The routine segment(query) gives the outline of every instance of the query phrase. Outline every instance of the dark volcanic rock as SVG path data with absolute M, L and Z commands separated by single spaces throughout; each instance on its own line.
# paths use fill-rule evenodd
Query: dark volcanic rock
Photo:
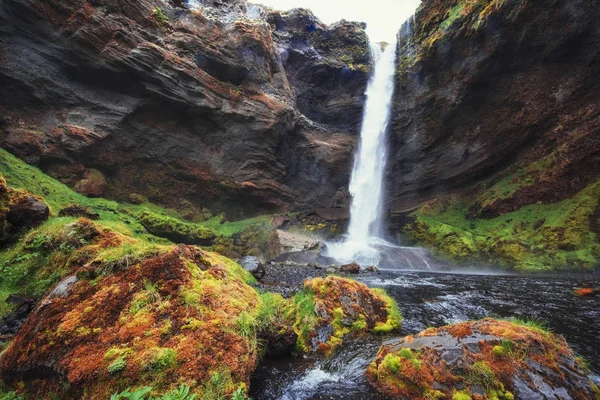
M 388 181 L 391 211 L 410 210 L 423 201 L 448 192 L 471 191 L 475 183 L 492 176 L 495 181 L 549 155 L 549 165 L 537 167 L 529 177 L 532 181 L 508 199 L 497 201 L 477 211 L 487 218 L 509 212 L 527 204 L 554 202 L 575 194 L 600 176 L 600 83 L 597 78 L 600 72 L 600 10 L 593 0 L 570 2 L 555 0 L 542 3 L 533 1 L 507 1 L 495 6 L 489 1 L 477 2 L 467 8 L 462 2 L 426 0 L 421 4 L 413 23 L 404 26 L 399 46 L 399 62 L 394 103 Z
M 280 16 L 288 27 L 271 28 L 266 22 L 270 11 L 258 6 L 248 6 L 245 1 L 203 2 L 202 12 L 193 12 L 182 1 L 136 0 L 114 1 L 8 0 L 0 6 L 0 114 L 0 144 L 14 153 L 87 195 L 127 199 L 132 192 L 173 208 L 181 208 L 181 199 L 216 212 L 244 215 L 293 207 L 331 207 L 336 194 L 347 186 L 351 154 L 367 78 L 368 56 L 364 31 L 358 24 L 344 23 L 327 28 L 311 16 L 308 24 L 319 28 L 312 32 L 286 14 Z M 159 7 L 167 18 L 163 21 L 154 14 Z
M 354 262 L 340 266 L 340 272 L 347 273 L 357 274 L 360 273 L 361 267 L 360 269 L 360 265 L 355 262 Z
M 247 271 L 251 273 L 256 279 L 261 280 L 265 275 L 265 268 L 261 261 L 257 257 L 253 256 L 245 256 L 239 260 L 240 265 Z

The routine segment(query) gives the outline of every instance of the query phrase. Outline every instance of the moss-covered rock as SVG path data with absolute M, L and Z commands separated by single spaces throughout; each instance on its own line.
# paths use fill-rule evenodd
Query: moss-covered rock
M 298 335 L 298 348 L 302 351 L 317 351 L 325 355 L 329 354 L 344 342 L 348 337 L 373 332 L 391 332 L 400 328 L 402 317 L 395 301 L 385 294 L 384 290 L 372 289 L 361 283 L 348 279 L 332 276 L 325 278 L 317 278 L 305 281 L 304 290 L 298 293 L 287 306 L 288 317 L 294 321 L 294 328 Z
M 550 397 L 580 399 L 594 399 L 593 388 L 582 366 L 564 339 L 549 332 L 543 326 L 530 322 L 485 319 L 477 322 L 466 322 L 439 328 L 430 328 L 414 336 L 410 336 L 383 345 L 367 371 L 368 380 L 376 389 L 389 396 L 398 399 L 443 399 L 464 400 L 469 399 L 504 400 Z
M 161 393 L 185 383 L 197 394 L 205 393 L 216 374 L 223 377 L 219 395 L 230 394 L 247 383 L 258 358 L 256 326 L 270 318 L 270 309 L 264 309 L 261 296 L 246 283 L 254 279 L 236 264 L 214 253 L 206 253 L 195 247 L 178 246 L 166 249 L 146 258 L 132 259 L 120 268 L 102 268 L 106 261 L 89 264 L 97 271 L 106 271 L 98 276 L 77 271 L 78 279 L 71 279 L 69 285 L 58 285 L 31 315 L 0 359 L 0 370 L 5 381 L 19 387 L 18 382 L 24 382 L 26 391 L 38 395 L 54 392 L 61 398 L 105 399 L 117 389 L 123 390 L 131 386 L 150 386 Z
M 596 181 L 571 198 L 555 203 L 526 205 L 514 211 L 491 218 L 478 217 L 469 207 L 474 201 L 472 196 L 456 196 L 430 201 L 411 214 L 409 222 L 404 227 L 405 232 L 418 242 L 438 249 L 439 253 L 456 261 L 477 260 L 484 262 L 499 263 L 506 266 L 528 271 L 564 269 L 590 269 L 600 264 L 600 238 L 594 230 L 596 214 L 600 196 L 600 181 Z M 491 194 L 485 191 L 475 198 L 476 202 Z M 492 185 L 491 192 L 495 191 L 496 187 Z
M 214 233 L 209 229 L 199 225 L 185 222 L 176 218 L 151 212 L 146 210 L 139 213 L 135 214 L 135 218 L 151 233 L 157 236 L 163 237 L 177 243 L 204 245 L 206 246 L 211 245 L 215 237 Z
M 48 219 L 50 212 L 48 205 L 40 197 L 23 190 L 11 188 L 7 186 L 4 177 L 0 174 L 0 248 L 16 240 L 19 235 L 26 230 L 39 225 Z

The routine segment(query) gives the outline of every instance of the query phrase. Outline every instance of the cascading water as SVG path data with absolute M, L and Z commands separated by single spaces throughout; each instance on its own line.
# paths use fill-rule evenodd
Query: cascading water
M 386 160 L 386 133 L 390 117 L 390 113 L 393 95 L 396 54 L 396 39 L 392 43 L 386 45 L 375 43 L 370 44 L 375 69 L 366 89 L 366 99 L 360 137 L 360 143 L 355 158 L 349 189 L 352 196 L 350 224 L 346 241 L 329 245 L 329 255 L 339 260 L 346 261 L 356 261 L 362 264 L 378 264 L 378 252 L 373 248 L 373 244 L 382 241 L 383 178 Z

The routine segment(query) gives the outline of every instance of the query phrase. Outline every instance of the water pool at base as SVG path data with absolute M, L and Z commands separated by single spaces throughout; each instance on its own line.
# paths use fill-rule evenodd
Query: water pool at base
M 576 297 L 573 290 L 583 287 L 600 287 L 600 275 L 496 275 L 408 272 L 386 273 L 373 277 L 359 279 L 370 286 L 385 288 L 389 294 L 397 300 L 404 316 L 402 331 L 394 336 L 403 336 L 416 333 L 431 326 L 441 326 L 457 322 L 488 317 L 534 319 L 544 322 L 554 333 L 564 335 L 575 352 L 589 361 L 593 375 L 600 375 L 600 297 Z M 383 398 L 370 389 L 364 377 L 364 371 L 375 355 L 379 345 L 390 336 L 359 339 L 351 343 L 327 361 L 316 356 L 265 360 L 253 376 L 251 396 L 254 400 L 326 400 L 351 399 L 378 400 Z

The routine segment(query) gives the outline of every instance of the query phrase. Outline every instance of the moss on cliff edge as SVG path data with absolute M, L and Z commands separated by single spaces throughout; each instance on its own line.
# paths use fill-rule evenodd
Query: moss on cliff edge
M 600 244 L 597 234 L 593 232 L 592 227 L 600 196 L 600 181 L 596 181 L 573 197 L 556 203 L 527 205 L 517 210 L 489 219 L 471 217 L 470 207 L 473 202 L 465 197 L 456 196 L 430 201 L 411 214 L 412 221 L 405 226 L 405 231 L 420 243 L 435 247 L 440 253 L 458 261 L 464 261 L 475 258 L 485 261 L 501 263 L 508 266 L 515 266 L 518 270 L 535 271 L 562 269 L 589 269 L 600 263 Z M 501 181 L 479 197 L 492 198 L 500 186 L 505 185 Z M 510 191 L 513 184 L 509 179 L 506 191 Z

